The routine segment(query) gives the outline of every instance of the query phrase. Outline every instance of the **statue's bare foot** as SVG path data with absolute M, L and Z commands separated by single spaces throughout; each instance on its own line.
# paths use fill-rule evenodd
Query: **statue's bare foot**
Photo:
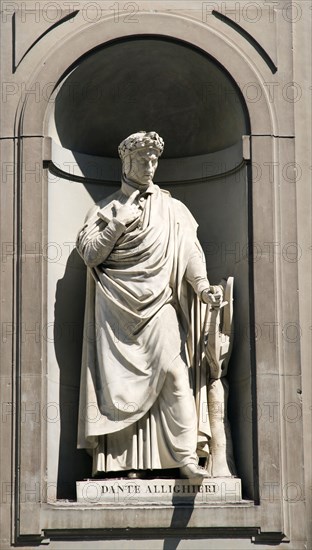
M 186 478 L 199 481 L 201 482 L 204 478 L 208 478 L 209 476 L 208 471 L 203 468 L 193 463 L 190 463 L 180 468 L 180 473 L 182 478 Z

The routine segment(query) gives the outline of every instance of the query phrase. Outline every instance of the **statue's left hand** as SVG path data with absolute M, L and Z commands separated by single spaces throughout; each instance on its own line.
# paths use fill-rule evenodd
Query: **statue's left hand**
M 210 287 L 210 288 L 203 291 L 202 290 L 201 296 L 201 300 L 205 303 L 209 305 L 214 308 L 218 308 L 221 306 L 223 295 L 222 290 L 217 287 Z

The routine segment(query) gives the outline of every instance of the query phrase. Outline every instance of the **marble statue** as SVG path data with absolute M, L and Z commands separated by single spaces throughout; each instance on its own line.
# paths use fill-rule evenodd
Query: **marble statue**
M 88 214 L 77 239 L 77 249 L 88 267 L 78 431 L 78 448 L 86 448 L 93 458 L 93 475 L 106 472 L 134 471 L 179 468 L 182 477 L 200 480 L 211 475 L 232 475 L 234 471 L 229 431 L 224 415 L 214 415 L 211 424 L 208 409 L 219 399 L 226 401 L 227 386 L 221 379 L 221 367 L 217 376 L 209 371 L 209 363 L 220 364 L 220 347 L 216 346 L 217 338 L 203 337 L 203 328 L 213 326 L 224 304 L 224 295 L 227 285 L 211 286 L 208 280 L 204 255 L 196 235 L 197 225 L 189 210 L 179 201 L 152 182 L 164 145 L 162 138 L 155 132 L 140 131 L 127 137 L 119 146 L 118 152 L 122 162 L 122 180 L 120 189 L 94 206 Z M 209 445 L 212 439 L 211 425 L 215 433 L 215 469 L 211 464 Z M 199 457 L 206 457 L 205 467 L 199 466 Z M 222 446 L 222 457 L 217 455 Z

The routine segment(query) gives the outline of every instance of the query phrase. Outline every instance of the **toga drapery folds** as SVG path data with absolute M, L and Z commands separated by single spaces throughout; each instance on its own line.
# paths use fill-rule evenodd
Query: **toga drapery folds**
M 197 224 L 186 207 L 167 192 L 154 185 L 146 195 L 141 217 L 121 232 L 114 216 L 116 204 L 123 204 L 127 198 L 121 189 L 94 207 L 89 214 L 78 236 L 77 248 L 88 266 L 78 429 L 78 448 L 86 448 L 93 456 L 93 473 L 131 469 L 149 469 L 179 467 L 189 461 L 195 436 L 198 456 L 207 456 L 209 452 L 210 427 L 207 402 L 208 372 L 203 346 L 202 335 L 206 305 L 199 302 L 198 296 L 207 286 L 206 266 L 203 252 L 197 238 Z M 89 244 L 106 228 L 108 236 L 101 249 L 91 253 Z M 170 386 L 170 376 L 173 371 L 181 373 L 181 385 Z M 185 425 L 195 422 L 193 433 Z M 190 391 L 192 407 L 182 405 L 190 401 Z

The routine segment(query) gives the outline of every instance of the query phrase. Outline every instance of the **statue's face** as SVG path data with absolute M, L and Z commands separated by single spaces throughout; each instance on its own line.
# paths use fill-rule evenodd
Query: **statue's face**
M 152 182 L 158 163 L 158 157 L 157 152 L 153 149 L 145 149 L 141 150 L 135 151 L 128 157 L 129 163 L 128 161 L 124 167 L 126 177 L 128 178 L 137 184 L 138 188 L 147 188 Z

